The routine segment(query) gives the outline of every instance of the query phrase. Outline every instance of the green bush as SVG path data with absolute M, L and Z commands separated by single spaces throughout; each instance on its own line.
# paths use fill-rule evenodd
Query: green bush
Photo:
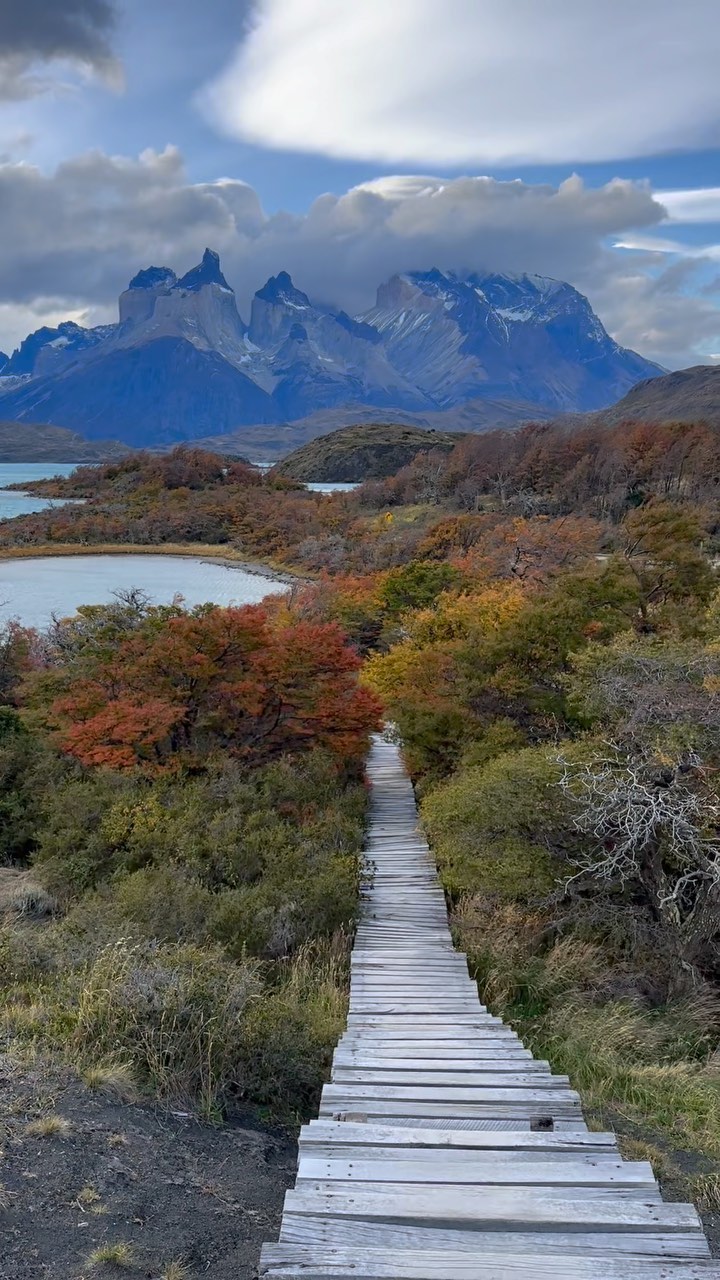
M 86 938 L 91 947 L 94 939 L 98 947 L 121 936 L 156 942 L 206 942 L 211 936 L 210 919 L 215 906 L 215 895 L 184 874 L 180 868 L 171 865 L 167 867 L 148 867 L 119 878 L 86 895 L 69 913 L 65 921 L 64 932 Z
M 492 894 L 506 901 L 530 902 L 547 897 L 566 869 L 565 858 L 576 845 L 571 815 L 557 784 L 561 769 L 549 748 L 529 748 L 516 752 L 507 752 L 479 767 L 462 770 L 430 792 L 421 805 L 423 821 L 438 859 L 444 884 L 453 897 L 466 892 Z
M 358 856 L 362 843 L 366 794 L 362 785 L 345 782 L 325 754 L 313 751 L 301 761 L 281 761 L 253 772 L 234 762 L 214 764 L 203 777 L 150 781 L 107 774 L 68 778 L 44 798 L 45 815 L 39 823 L 36 870 L 43 883 L 72 908 L 69 919 L 76 933 L 113 939 L 124 928 L 133 938 L 219 940 L 236 956 L 246 951 L 269 957 L 286 955 L 311 937 L 329 934 L 352 920 L 357 900 Z
M 413 561 L 408 564 L 390 571 L 381 590 L 381 597 L 387 612 L 391 617 L 396 616 L 406 610 L 424 607 L 433 603 L 441 593 L 459 585 L 463 579 L 461 573 L 451 565 L 434 561 Z

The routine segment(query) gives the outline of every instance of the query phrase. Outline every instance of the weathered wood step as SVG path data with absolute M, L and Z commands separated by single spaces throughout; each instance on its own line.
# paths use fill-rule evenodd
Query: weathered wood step
M 471 1255 L 476 1262 L 491 1252 L 524 1253 L 531 1263 L 540 1255 L 629 1259 L 654 1258 L 662 1262 L 692 1260 L 710 1262 L 708 1246 L 701 1231 L 693 1224 L 690 1228 L 674 1230 L 636 1230 L 608 1229 L 568 1231 L 545 1226 L 540 1230 L 524 1231 L 466 1230 L 461 1227 L 445 1228 L 424 1227 L 416 1225 L 356 1220 L 318 1213 L 314 1215 L 288 1213 L 283 1216 L 280 1238 L 281 1242 L 310 1244 L 314 1246 L 402 1248 L 420 1251 L 456 1251 Z
M 569 1089 L 569 1078 L 539 1071 L 522 1072 L 515 1063 L 502 1070 L 495 1066 L 484 1071 L 462 1072 L 438 1071 L 416 1071 L 409 1069 L 391 1071 L 375 1069 L 345 1067 L 339 1064 L 333 1068 L 332 1083 L 344 1085 L 389 1085 L 391 1089 L 401 1085 L 405 1088 L 443 1086 L 460 1087 L 465 1095 L 468 1090 L 493 1088 L 508 1089 L 540 1089 L 544 1090 Z
M 587 1186 L 578 1195 L 560 1188 L 536 1188 L 444 1186 L 440 1184 L 379 1186 L 373 1190 L 373 1184 L 356 1184 L 346 1190 L 325 1182 L 308 1182 L 299 1190 L 287 1191 L 284 1210 L 295 1215 L 322 1215 L 400 1224 L 404 1223 L 441 1228 L 462 1224 L 463 1229 L 477 1236 L 478 1232 L 535 1230 L 544 1228 L 569 1232 L 597 1230 L 663 1232 L 686 1231 L 699 1226 L 697 1214 L 692 1205 L 663 1203 L 658 1194 L 639 1194 L 618 1188 L 612 1194 Z
M 560 1132 L 490 1132 L 467 1129 L 405 1129 L 386 1124 L 339 1122 L 316 1118 L 301 1128 L 299 1141 L 302 1148 L 305 1143 L 322 1142 L 361 1144 L 366 1148 L 378 1148 L 384 1153 L 395 1148 L 402 1152 L 409 1148 L 417 1149 L 420 1154 L 425 1150 L 482 1150 L 546 1152 L 554 1151 L 564 1153 L 591 1151 L 594 1155 L 601 1151 L 617 1152 L 616 1136 L 609 1132 L 590 1132 L 586 1130 L 571 1130 Z
M 418 1101 L 414 1099 L 361 1099 L 347 1096 L 329 1101 L 323 1100 L 320 1107 L 320 1115 L 337 1117 L 363 1115 L 367 1118 L 390 1123 L 390 1118 L 404 1117 L 411 1121 L 429 1119 L 471 1119 L 495 1123 L 500 1121 L 521 1122 L 546 1127 L 562 1118 L 577 1120 L 581 1118 L 579 1104 L 546 1100 L 534 1102 L 518 1099 L 512 1102 Z
M 296 1186 L 301 1191 L 303 1182 L 324 1183 L 339 1181 L 354 1185 L 372 1186 L 403 1184 L 443 1185 L 550 1187 L 576 1188 L 583 1192 L 587 1186 L 612 1191 L 615 1187 L 659 1197 L 659 1192 L 649 1162 L 623 1162 L 618 1155 L 613 1159 L 576 1158 L 568 1156 L 553 1160 L 537 1159 L 517 1161 L 512 1154 L 501 1159 L 466 1151 L 443 1153 L 441 1160 L 436 1153 L 426 1153 L 424 1157 L 406 1152 L 404 1158 L 369 1158 L 339 1150 L 337 1155 L 327 1156 L 301 1152 Z
M 483 1249 L 481 1257 L 472 1257 L 462 1252 L 364 1248 L 360 1250 L 340 1247 L 328 1249 L 282 1243 L 263 1246 L 259 1274 L 261 1280 L 282 1280 L 299 1277 L 309 1280 L 556 1280 L 633 1280 L 720 1280 L 720 1266 L 700 1261 L 663 1261 L 637 1258 L 556 1254 L 540 1254 L 533 1258 L 526 1253 L 506 1253 Z

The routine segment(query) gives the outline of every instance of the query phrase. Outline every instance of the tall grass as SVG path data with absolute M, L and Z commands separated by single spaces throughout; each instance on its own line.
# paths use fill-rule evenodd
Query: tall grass
M 276 968 L 275 984 L 249 1009 L 245 1058 L 245 1085 L 248 1096 L 278 1112 L 300 1116 L 314 1109 L 322 1084 L 328 1076 L 333 1050 L 345 1024 L 347 1013 L 350 940 L 346 934 L 338 933 L 333 938 L 306 943 L 291 959 Z
M 654 1006 L 638 997 L 620 997 L 617 990 L 630 986 L 627 973 L 597 944 L 569 933 L 553 942 L 543 919 L 514 905 L 492 906 L 486 900 L 469 897 L 460 902 L 453 923 L 458 942 L 467 952 L 483 998 L 490 1008 L 510 1022 L 537 1056 L 548 1059 L 556 1071 L 568 1074 L 590 1112 L 601 1118 L 621 1117 L 670 1143 L 713 1158 L 720 1156 L 720 1001 L 714 991 L 703 987 L 682 1001 Z
M 78 991 L 73 1042 L 82 1058 L 92 1054 L 103 1058 L 121 1054 L 157 1095 L 172 1100 L 193 1100 L 205 1116 L 215 1114 L 237 1073 L 242 1054 L 248 1005 L 262 994 L 258 961 L 230 962 L 219 949 L 134 943 L 121 939 L 105 948 L 84 974 Z

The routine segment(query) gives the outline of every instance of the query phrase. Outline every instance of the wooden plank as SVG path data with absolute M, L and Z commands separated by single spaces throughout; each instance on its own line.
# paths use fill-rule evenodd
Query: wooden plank
M 456 1057 L 450 1053 L 442 1053 L 434 1058 L 430 1056 L 387 1056 L 372 1050 L 350 1051 L 338 1048 L 333 1057 L 333 1065 L 335 1069 L 353 1073 L 349 1078 L 357 1078 L 358 1074 L 367 1071 L 401 1082 L 402 1074 L 408 1072 L 416 1075 L 420 1072 L 449 1074 L 462 1077 L 478 1072 L 518 1072 L 544 1076 L 550 1073 L 548 1064 L 534 1059 L 522 1052 L 499 1051 L 491 1055 L 480 1051 L 471 1052 L 464 1056 Z
M 348 1030 L 353 1031 L 388 1031 L 405 1033 L 414 1029 L 427 1035 L 431 1031 L 477 1028 L 492 1028 L 500 1034 L 500 1020 L 488 1014 L 459 1012 L 455 1013 L 429 1012 L 423 1015 L 417 1011 L 405 1014 L 396 1009 L 389 1009 L 383 1012 L 350 1012 L 348 1016 Z M 512 1032 L 508 1030 L 506 1035 L 513 1036 Z
M 505 1103 L 524 1102 L 545 1107 L 555 1102 L 579 1104 L 579 1095 L 566 1087 L 554 1087 L 542 1088 L 537 1084 L 515 1088 L 488 1086 L 466 1087 L 454 1084 L 433 1086 L 419 1085 L 364 1084 L 348 1085 L 326 1084 L 323 1089 L 323 1101 L 363 1101 L 388 1100 L 430 1102 L 474 1102 Z
M 405 1088 L 417 1084 L 430 1086 L 436 1084 L 444 1088 L 446 1084 L 464 1089 L 475 1088 L 485 1089 L 494 1088 L 514 1089 L 519 1088 L 548 1089 L 571 1088 L 568 1076 L 547 1074 L 542 1071 L 524 1071 L 513 1061 L 503 1069 L 494 1064 L 488 1064 L 485 1071 L 435 1071 L 395 1070 L 337 1065 L 333 1070 L 332 1084 L 389 1084 L 393 1090 L 398 1084 Z
M 485 1250 L 515 1252 L 525 1250 L 531 1262 L 541 1254 L 633 1258 L 653 1257 L 667 1261 L 674 1260 L 709 1259 L 708 1245 L 701 1232 L 694 1227 L 684 1230 L 627 1230 L 571 1231 L 547 1229 L 518 1233 L 493 1230 L 487 1233 L 455 1228 L 447 1229 L 404 1224 L 344 1219 L 333 1216 L 287 1213 L 283 1215 L 280 1242 L 356 1247 L 364 1246 L 421 1250 L 457 1251 L 473 1255 L 476 1261 L 485 1256 Z
M 451 1058 L 455 1052 L 476 1053 L 480 1054 L 528 1052 L 515 1034 L 509 1031 L 503 1035 L 472 1030 L 467 1032 L 442 1036 L 431 1034 L 427 1036 L 409 1037 L 406 1032 L 399 1032 L 395 1035 L 374 1032 L 366 1035 L 346 1031 L 338 1042 L 339 1046 L 361 1052 L 370 1051 L 377 1054 L 394 1056 L 399 1052 L 408 1052 L 415 1056 L 426 1051 Z
M 532 1259 L 522 1252 L 497 1252 L 491 1239 L 478 1257 L 455 1251 L 382 1249 L 325 1248 L 290 1244 L 264 1245 L 261 1253 L 259 1278 L 271 1280 L 300 1276 L 307 1280 L 455 1280 L 642 1280 L 719 1280 L 720 1266 L 700 1261 L 668 1262 L 656 1259 L 558 1254 L 540 1254 Z
M 389 1123 L 389 1117 L 405 1117 L 411 1120 L 438 1119 L 470 1119 L 490 1121 L 506 1120 L 514 1122 L 525 1121 L 532 1123 L 544 1122 L 549 1119 L 557 1122 L 559 1118 L 566 1117 L 574 1121 L 581 1117 L 579 1105 L 554 1102 L 541 1104 L 518 1100 L 513 1103 L 432 1102 L 396 1099 L 354 1100 L 321 1102 L 320 1115 L 338 1117 L 362 1114 L 368 1119 L 373 1118 Z
M 313 1156 L 327 1161 L 348 1160 L 356 1163 L 367 1162 L 372 1164 L 385 1162 L 427 1167 L 432 1171 L 427 1181 L 453 1181 L 462 1180 L 448 1174 L 448 1170 L 472 1169 L 473 1162 L 482 1162 L 483 1168 L 493 1166 L 501 1171 L 518 1166 L 535 1165 L 539 1167 L 574 1162 L 591 1167 L 616 1164 L 622 1160 L 617 1149 L 571 1152 L 550 1149 L 539 1151 L 517 1149 L 505 1150 L 488 1149 L 480 1150 L 447 1148 L 435 1149 L 395 1146 L 381 1147 L 339 1142 L 336 1138 L 326 1142 L 316 1141 L 303 1144 L 300 1154 Z M 545 1180 L 540 1177 L 538 1185 L 546 1185 Z M 410 1176 L 407 1181 L 417 1181 L 416 1177 Z M 520 1181 L 526 1180 L 524 1173 Z
M 427 1184 L 487 1186 L 584 1188 L 590 1186 L 610 1191 L 617 1187 L 660 1196 L 651 1168 L 648 1162 L 625 1162 L 620 1159 L 593 1161 L 592 1157 L 582 1160 L 566 1157 L 553 1161 L 515 1161 L 513 1156 L 490 1160 L 475 1152 L 443 1153 L 440 1160 L 434 1152 L 424 1158 L 406 1152 L 406 1159 L 368 1159 L 339 1151 L 336 1157 L 301 1153 L 298 1172 L 298 1190 L 303 1180 L 319 1183 L 341 1180 L 353 1184 Z
M 411 1088 L 417 1085 L 422 1087 L 449 1086 L 463 1090 L 512 1089 L 540 1089 L 544 1091 L 569 1088 L 569 1078 L 538 1072 L 521 1072 L 515 1064 L 502 1071 L 496 1067 L 485 1071 L 466 1072 L 360 1069 L 349 1068 L 338 1065 L 332 1070 L 332 1083 L 345 1086 L 366 1085 L 390 1085 L 389 1096 L 394 1096 L 395 1087 Z
M 444 1040 L 417 1038 L 405 1038 L 391 1039 L 387 1037 L 371 1039 L 344 1037 L 340 1040 L 336 1051 L 350 1057 L 371 1054 L 374 1061 L 390 1060 L 406 1057 L 412 1060 L 425 1057 L 439 1061 L 451 1061 L 467 1059 L 487 1060 L 508 1057 L 523 1062 L 533 1060 L 525 1057 L 526 1052 L 521 1042 L 516 1040 L 492 1040 L 460 1036 Z
M 300 1146 L 317 1141 L 359 1144 L 368 1149 L 376 1147 L 384 1151 L 396 1147 L 402 1151 L 409 1147 L 419 1150 L 486 1150 L 514 1151 L 521 1150 L 546 1153 L 551 1151 L 570 1152 L 606 1150 L 616 1152 L 616 1136 L 609 1132 L 602 1133 L 583 1130 L 556 1132 L 493 1132 L 447 1129 L 402 1129 L 386 1124 L 363 1124 L 316 1119 L 301 1128 L 299 1140 Z
M 354 1185 L 346 1191 L 336 1189 L 332 1183 L 305 1183 L 302 1190 L 291 1190 L 286 1193 L 285 1208 L 288 1213 L 344 1217 L 365 1220 L 377 1219 L 392 1223 L 411 1223 L 442 1228 L 462 1223 L 465 1231 L 552 1229 L 570 1231 L 610 1230 L 621 1231 L 687 1231 L 699 1227 L 699 1220 L 693 1205 L 661 1203 L 659 1197 L 628 1194 L 618 1188 L 613 1195 L 586 1186 L 577 1199 L 564 1189 L 505 1188 L 431 1185 L 420 1186 L 386 1185 L 373 1191 L 370 1184 Z

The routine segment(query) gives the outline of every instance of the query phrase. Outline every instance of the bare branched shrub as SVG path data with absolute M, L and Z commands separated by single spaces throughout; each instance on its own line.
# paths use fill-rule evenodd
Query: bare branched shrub
M 615 743 L 610 743 L 589 762 L 571 762 L 558 756 L 563 769 L 558 785 L 574 809 L 574 828 L 589 839 L 574 856 L 577 877 L 600 881 L 619 888 L 630 885 L 643 896 L 669 936 L 681 968 L 677 989 L 698 979 L 697 964 L 717 938 L 720 901 L 720 801 L 708 787 L 698 761 L 691 758 L 679 763 L 660 761 L 653 753 L 638 746 L 633 755 Z

